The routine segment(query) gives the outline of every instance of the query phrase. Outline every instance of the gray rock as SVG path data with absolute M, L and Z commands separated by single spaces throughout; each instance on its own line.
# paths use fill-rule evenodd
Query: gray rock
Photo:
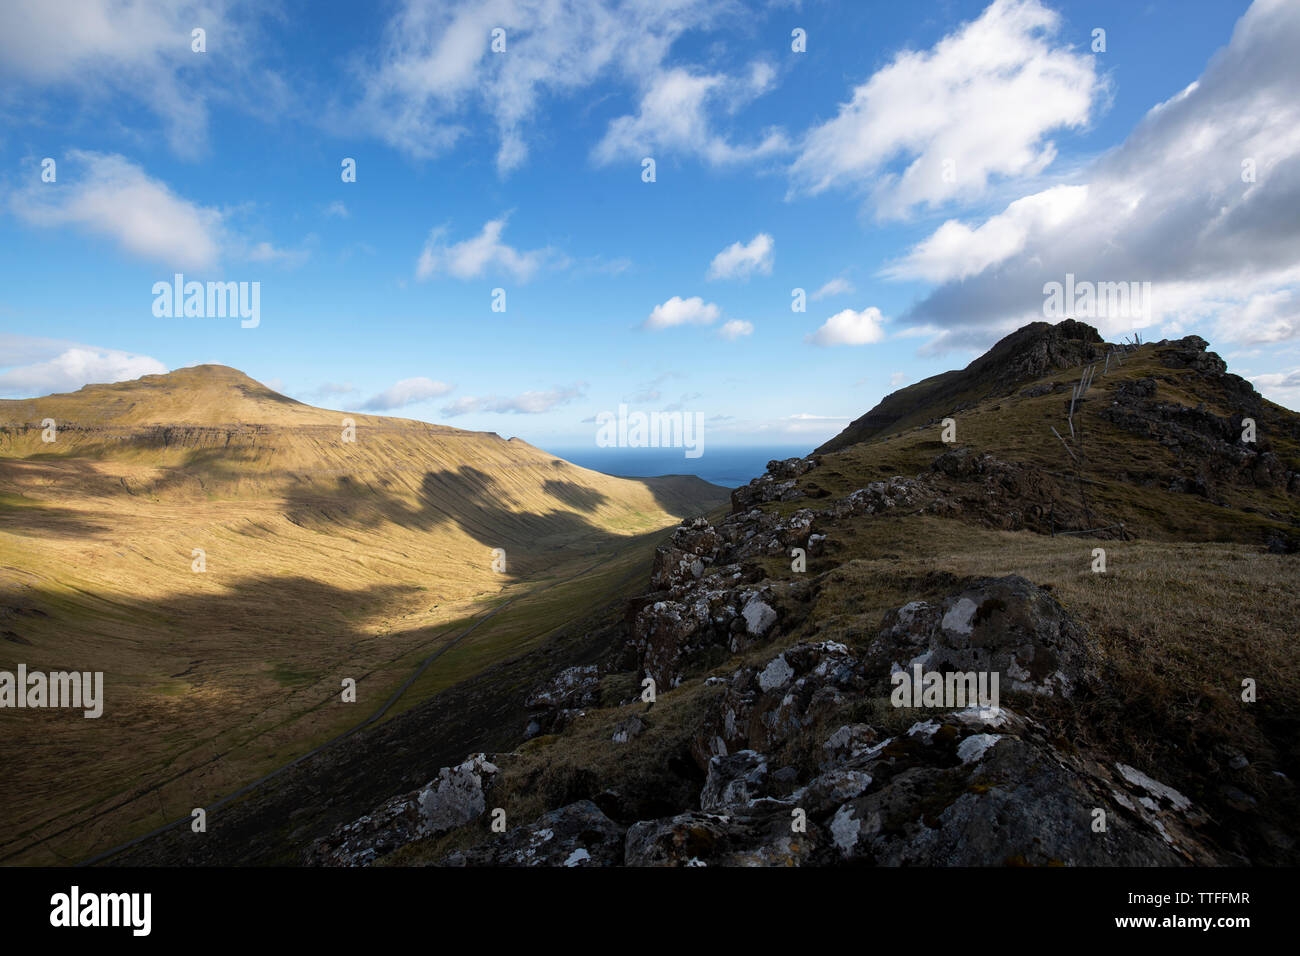
M 867 685 L 862 666 L 844 645 L 833 642 L 794 645 L 760 666 L 745 667 L 736 672 L 723 695 L 713 704 L 692 740 L 692 752 L 701 769 L 707 769 L 712 757 L 750 748 L 766 754 L 775 754 L 779 749 L 865 689 Z
M 556 709 L 588 706 L 597 700 L 600 678 L 596 665 L 570 667 L 562 671 L 546 684 L 534 690 L 525 701 L 525 706 L 531 709 L 552 708 Z
M 1018 576 L 984 579 L 936 605 L 915 601 L 889 612 L 867 658 L 874 673 L 886 675 L 899 668 L 911 673 L 918 662 L 924 672 L 998 673 L 1000 692 L 1021 691 L 1070 697 L 1077 689 L 1098 679 L 1093 644 L 1083 628 L 1075 622 L 1050 594 Z
M 722 814 L 694 811 L 663 819 L 639 822 L 629 827 L 625 847 L 625 863 L 629 866 L 781 866 L 802 865 L 812 861 L 822 838 L 820 831 L 811 824 L 804 833 L 796 832 L 792 825 L 792 808 L 775 804 L 757 809 L 745 809 Z
M 745 606 L 742 612 L 749 633 L 756 636 L 763 636 L 777 620 L 777 613 L 765 602 L 754 596 Z
M 406 844 L 421 838 L 442 833 L 469 822 L 482 814 L 486 807 L 486 794 L 498 769 L 481 754 L 476 754 L 457 767 L 440 769 L 439 776 L 422 788 L 392 798 L 369 813 L 336 828 L 328 836 L 315 840 L 304 855 L 307 865 L 333 866 L 365 866 Z
M 768 781 L 768 766 L 764 756 L 752 750 L 742 750 L 735 754 L 715 756 L 710 760 L 706 782 L 700 796 L 700 809 L 706 811 L 720 811 L 736 805 L 744 805 L 766 792 Z
M 617 725 L 611 739 L 616 743 L 626 743 L 638 736 L 645 730 L 645 722 L 638 715 L 632 715 Z
M 463 825 L 480 816 L 486 809 L 486 793 L 499 769 L 488 761 L 485 754 L 480 753 L 472 756 L 455 768 L 441 768 L 438 778 L 420 792 L 418 800 L 420 809 L 422 835 L 437 835 Z
M 578 867 L 615 866 L 622 863 L 624 830 L 611 820 L 591 801 L 583 800 L 546 813 L 532 823 L 511 829 L 499 837 L 467 850 L 451 854 L 438 865 L 445 866 L 481 866 L 526 867 L 541 866 Z

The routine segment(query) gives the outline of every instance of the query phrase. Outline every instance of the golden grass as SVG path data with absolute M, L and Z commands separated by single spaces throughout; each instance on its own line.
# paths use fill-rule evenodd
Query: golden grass
M 344 444 L 334 413 L 291 402 L 230 370 L 208 367 L 23 403 L 0 403 L 0 419 L 29 422 L 49 415 L 61 422 L 57 443 L 41 443 L 39 427 L 0 426 L 0 669 L 104 671 L 107 703 L 98 721 L 59 711 L 0 711 L 0 757 L 7 770 L 0 796 L 0 860 L 36 863 L 69 862 L 202 806 L 362 721 L 425 660 L 488 610 L 517 597 L 520 604 L 479 628 L 402 696 L 394 712 L 540 640 L 567 615 L 576 616 L 648 567 L 652 537 L 690 512 L 720 501 L 721 491 L 695 479 L 619 479 L 578 468 L 524 442 L 401 420 L 357 416 L 357 442 Z M 358 704 L 340 703 L 340 682 L 346 676 L 357 680 Z M 587 578 L 556 587 L 559 599 L 540 589 L 591 568 Z M 493 547 L 506 551 L 507 573 L 493 571 Z M 194 548 L 206 551 L 206 572 L 192 572 Z M 189 422 L 164 434 L 147 426 L 156 421 Z

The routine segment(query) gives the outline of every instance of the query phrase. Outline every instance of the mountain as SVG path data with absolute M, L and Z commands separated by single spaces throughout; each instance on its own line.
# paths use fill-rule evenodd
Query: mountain
M 1044 322 L 1031 323 L 1005 337 L 964 369 L 945 372 L 890 394 L 868 413 L 852 423 L 841 433 L 817 449 L 817 453 L 831 452 L 912 425 L 971 406 L 979 400 L 1010 392 L 1017 383 L 1039 378 L 1050 372 L 1081 366 L 1101 356 L 1104 344 L 1100 334 L 1090 326 L 1074 320 L 1066 320 L 1054 325 Z
M 0 710 L 0 745 L 15 771 L 0 798 L 0 858 L 57 861 L 147 830 L 186 806 L 201 806 L 373 715 L 384 720 L 467 675 L 517 655 L 609 593 L 623 593 L 648 567 L 661 529 L 724 503 L 726 491 L 689 476 L 619 479 L 572 465 L 518 439 L 401 419 L 326 410 L 294 401 L 227 367 L 207 365 L 37 399 L 0 402 L 0 669 L 103 671 L 106 700 L 102 718 L 52 711 L 37 726 L 21 712 Z M 340 703 L 343 680 L 356 680 L 357 703 Z M 52 796 L 51 776 L 64 782 Z
M 228 811 L 232 841 L 193 843 L 179 827 L 112 858 L 121 863 L 372 865 L 1292 865 L 1297 862 L 1300 668 L 1294 650 L 1300 486 L 1300 415 L 1263 400 L 1196 336 L 1132 348 L 1104 343 L 1093 329 L 1075 324 L 1023 328 L 966 369 L 921 383 L 909 415 L 895 395 L 867 414 L 826 452 L 769 464 L 767 472 L 733 494 L 731 511 L 683 521 L 658 550 L 640 596 L 616 599 L 508 665 L 475 675 L 364 735 L 364 745 L 324 751 Z M 505 811 L 505 833 L 493 832 L 488 807 Z M 912 690 L 899 674 L 939 674 Z
M 235 369 L 218 365 L 202 365 L 113 384 L 89 385 L 73 393 L 51 395 L 38 399 L 0 401 L 0 421 L 12 423 L 34 422 L 46 417 L 93 426 L 201 425 L 336 425 L 343 413 L 312 407 L 277 393 Z M 375 425 L 386 422 L 383 418 L 347 413 L 359 422 Z
M 913 416 L 882 405 L 833 450 L 778 462 L 731 496 L 731 507 L 684 519 L 645 563 L 622 566 L 631 587 L 544 592 L 537 606 L 590 600 L 555 616 L 545 639 L 469 672 L 395 716 L 308 756 L 211 813 L 222 839 L 193 840 L 185 821 L 97 860 L 114 864 L 227 864 L 512 866 L 665 865 L 1293 865 L 1299 862 L 1300 660 L 1295 653 L 1300 522 L 1300 415 L 1262 399 L 1196 336 L 1129 347 L 1104 342 L 1089 327 L 1032 325 L 1013 335 L 965 370 L 932 379 Z

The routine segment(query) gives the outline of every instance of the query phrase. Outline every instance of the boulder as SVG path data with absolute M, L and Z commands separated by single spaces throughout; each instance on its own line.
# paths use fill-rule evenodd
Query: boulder
M 486 810 L 486 795 L 499 769 L 486 759 L 486 754 L 479 753 L 472 756 L 455 768 L 441 768 L 438 777 L 420 792 L 418 800 L 420 810 L 422 835 L 438 835 L 476 819 Z
M 585 665 L 566 668 L 548 682 L 535 689 L 525 700 L 525 705 L 532 711 L 524 732 L 525 739 L 529 739 L 544 733 L 558 733 L 574 719 L 583 713 L 583 708 L 593 705 L 599 701 L 601 677 L 597 665 Z
M 478 818 L 486 810 L 486 795 L 498 770 L 482 753 L 472 756 L 455 768 L 441 768 L 438 776 L 424 787 L 392 798 L 369 813 L 336 828 L 328 836 L 315 840 L 304 855 L 307 865 L 332 866 L 365 866 L 406 844 L 425 837 L 439 835 Z
M 700 796 L 700 809 L 706 811 L 718 811 L 737 805 L 744 805 L 766 792 L 769 775 L 767 762 L 764 756 L 752 750 L 743 750 L 733 754 L 715 756 L 710 760 L 706 782 Z
M 472 866 L 524 867 L 542 866 L 571 867 L 620 866 L 623 855 L 624 830 L 608 817 L 590 800 L 582 800 L 544 814 L 532 823 L 511 829 L 497 838 L 448 856 L 438 865 L 455 867 Z
M 723 756 L 747 749 L 772 754 L 830 716 L 848 700 L 862 693 L 867 685 L 862 665 L 845 646 L 831 641 L 794 645 L 760 666 L 747 666 L 734 673 L 725 691 L 707 713 L 693 739 L 691 751 L 701 769 L 709 769 L 715 756 Z
M 776 811 L 768 807 L 734 811 L 723 814 L 693 811 L 662 819 L 635 823 L 628 829 L 625 846 L 625 861 L 627 866 L 786 866 L 806 864 L 811 861 L 821 840 L 821 833 L 811 826 L 803 833 L 793 831 L 790 807 L 777 805 Z
M 1018 576 L 982 579 L 935 605 L 917 600 L 887 613 L 880 631 L 867 653 L 867 664 L 883 691 L 890 674 L 900 669 L 912 674 L 917 663 L 924 672 L 998 673 L 999 692 L 1020 691 L 1067 697 L 1098 678 L 1093 645 L 1083 628 L 1048 593 Z

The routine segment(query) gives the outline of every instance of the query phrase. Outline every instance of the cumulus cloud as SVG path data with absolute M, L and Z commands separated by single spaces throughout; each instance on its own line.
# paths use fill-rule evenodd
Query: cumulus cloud
M 223 258 L 296 265 L 308 258 L 306 250 L 284 251 L 265 241 L 253 242 L 232 228 L 224 211 L 188 200 L 129 160 L 118 155 L 70 149 L 59 164 L 57 188 L 37 181 L 10 196 L 9 208 L 18 217 L 31 225 L 48 228 L 71 227 L 112 240 L 125 252 L 180 270 L 212 268 Z
M 765 89 L 771 74 L 758 71 L 764 82 L 738 82 L 720 74 L 696 74 L 684 68 L 672 68 L 657 73 L 649 83 L 642 97 L 636 114 L 620 117 L 611 122 L 606 134 L 593 150 L 592 156 L 597 163 L 606 164 L 619 160 L 638 161 L 663 150 L 696 156 L 715 166 L 753 160 L 789 149 L 785 135 L 778 129 L 767 129 L 756 142 L 737 145 L 713 130 L 714 105 L 723 104 L 733 111 L 746 96 Z
M 775 71 L 758 65 L 737 81 L 673 72 L 663 62 L 678 39 L 690 31 L 709 27 L 724 15 L 739 19 L 746 13 L 739 5 L 702 0 L 493 0 L 402 0 L 386 27 L 379 51 L 359 68 L 360 100 L 348 110 L 353 125 L 370 131 L 396 148 L 421 157 L 439 156 L 480 124 L 477 113 L 486 113 L 498 139 L 496 166 L 502 174 L 518 168 L 528 157 L 531 124 L 548 99 L 566 96 L 599 84 L 603 92 L 624 83 L 644 92 L 639 114 L 614 121 L 600 155 L 611 159 L 625 147 L 642 141 L 725 157 L 744 148 L 732 146 L 713 130 L 705 100 L 758 95 L 770 85 Z M 657 109 L 674 101 L 690 109 L 690 116 L 675 127 Z M 505 30 L 506 53 L 491 52 L 492 31 L 499 27 Z
M 1300 368 L 1282 372 L 1261 374 L 1249 378 L 1260 393 L 1270 400 L 1294 410 L 1300 407 Z
M 441 272 L 463 279 L 476 278 L 488 273 L 501 273 L 525 283 L 545 264 L 556 260 L 555 253 L 548 248 L 520 251 L 501 241 L 506 222 L 506 217 L 486 222 L 477 236 L 449 245 L 444 242 L 445 227 L 436 228 L 431 232 L 417 261 L 416 276 L 421 281 Z
M 1244 300 L 1225 304 L 1216 323 L 1216 336 L 1244 344 L 1270 344 L 1288 341 L 1300 337 L 1300 297 L 1294 287 L 1252 294 Z
M 754 330 L 754 326 L 751 322 L 743 320 L 729 320 L 720 327 L 719 331 L 719 335 L 729 340 L 735 340 L 739 338 L 751 335 Z
M 192 202 L 175 194 L 166 184 L 147 175 L 140 167 L 119 155 L 71 150 L 66 159 L 57 190 L 45 184 L 35 185 L 12 196 L 11 210 L 29 224 L 46 227 L 71 225 L 113 240 L 127 252 L 184 269 L 210 267 L 218 261 L 221 247 L 222 212 Z
M 941 282 L 903 317 L 913 325 L 948 330 L 929 347 L 935 352 L 960 342 L 983 348 L 1009 327 L 1044 318 L 1044 285 L 1073 274 L 1079 282 L 1152 282 L 1152 303 L 1146 315 L 1077 315 L 1113 337 L 1162 323 L 1171 333 L 1193 322 L 1210 326 L 1221 339 L 1247 344 L 1294 340 L 1300 333 L 1296 294 L 1300 279 L 1300 100 L 1294 94 L 1300 86 L 1300 6 L 1275 0 L 1256 0 L 1237 23 L 1229 44 L 1214 57 L 1199 80 L 1150 110 L 1125 141 L 1085 169 L 1083 185 L 1052 188 L 1018 200 L 977 226 L 948 222 L 889 269 L 895 276 L 928 278 Z
M 1058 228 L 1080 212 L 1087 203 L 1088 187 L 1062 185 L 1012 202 L 1003 213 L 991 217 L 978 227 L 972 228 L 956 220 L 947 221 L 929 237 L 912 249 L 901 259 L 886 268 L 883 274 L 892 278 L 903 279 L 917 278 L 933 282 L 960 280 L 979 273 L 1021 251 L 1034 231 Z
M 463 397 L 442 408 L 442 413 L 447 417 L 455 417 L 472 413 L 528 414 L 542 414 L 554 408 L 584 398 L 586 383 L 576 383 L 570 386 L 560 386 L 544 391 L 528 391 L 512 397 Z
M 830 280 L 812 294 L 811 298 L 815 301 L 830 297 L 856 292 L 854 285 L 848 279 L 837 277 Z
M 982 192 L 993 177 L 1032 176 L 1047 167 L 1057 154 L 1049 133 L 1085 125 L 1104 88 L 1092 56 L 1056 42 L 1062 18 L 1035 0 L 995 0 L 980 16 L 939 41 L 930 51 L 903 51 L 856 88 L 835 117 L 808 132 L 790 169 L 794 189 L 816 194 L 833 187 L 867 188 L 879 216 L 901 218 L 919 206 L 932 207 L 958 197 L 973 198 Z
M 709 325 L 716 321 L 721 315 L 721 311 L 715 303 L 705 303 L 702 298 L 697 296 L 684 299 L 676 295 L 665 302 L 654 307 L 642 327 L 651 330 L 657 330 L 686 324 Z
M 144 375 L 166 373 L 169 369 L 155 358 L 130 352 L 20 336 L 0 335 L 0 354 L 17 361 L 8 367 L 0 367 L 0 395 L 20 397 L 35 397 L 53 393 L 74 391 L 88 384 L 101 384 L 132 380 Z
M 160 122 L 171 150 L 190 159 L 206 149 L 209 104 L 233 104 L 255 114 L 269 115 L 287 106 L 290 98 L 282 78 L 266 64 L 259 51 L 260 26 L 244 11 L 258 9 L 232 0 L 176 0 L 162 4 L 151 0 L 67 0 L 58 4 L 40 0 L 10 0 L 0 5 L 0 75 L 13 92 L 54 88 L 71 91 L 90 104 L 127 100 L 140 105 Z M 198 56 L 191 49 L 191 31 L 198 25 L 207 31 L 207 53 Z M 47 107 L 44 95 L 14 96 L 15 110 L 30 102 L 34 112 Z
M 833 315 L 815 332 L 805 337 L 805 342 L 820 346 L 861 345 L 874 343 L 884 339 L 881 313 L 877 307 L 869 307 L 861 311 L 846 309 Z
M 708 279 L 746 278 L 755 273 L 770 274 L 772 270 L 774 241 L 770 234 L 760 233 L 746 244 L 736 241 L 713 257 L 708 273 Z
M 401 380 L 365 401 L 359 408 L 375 411 L 385 411 L 404 407 L 444 395 L 453 390 L 455 386 L 425 377 L 415 377 Z

